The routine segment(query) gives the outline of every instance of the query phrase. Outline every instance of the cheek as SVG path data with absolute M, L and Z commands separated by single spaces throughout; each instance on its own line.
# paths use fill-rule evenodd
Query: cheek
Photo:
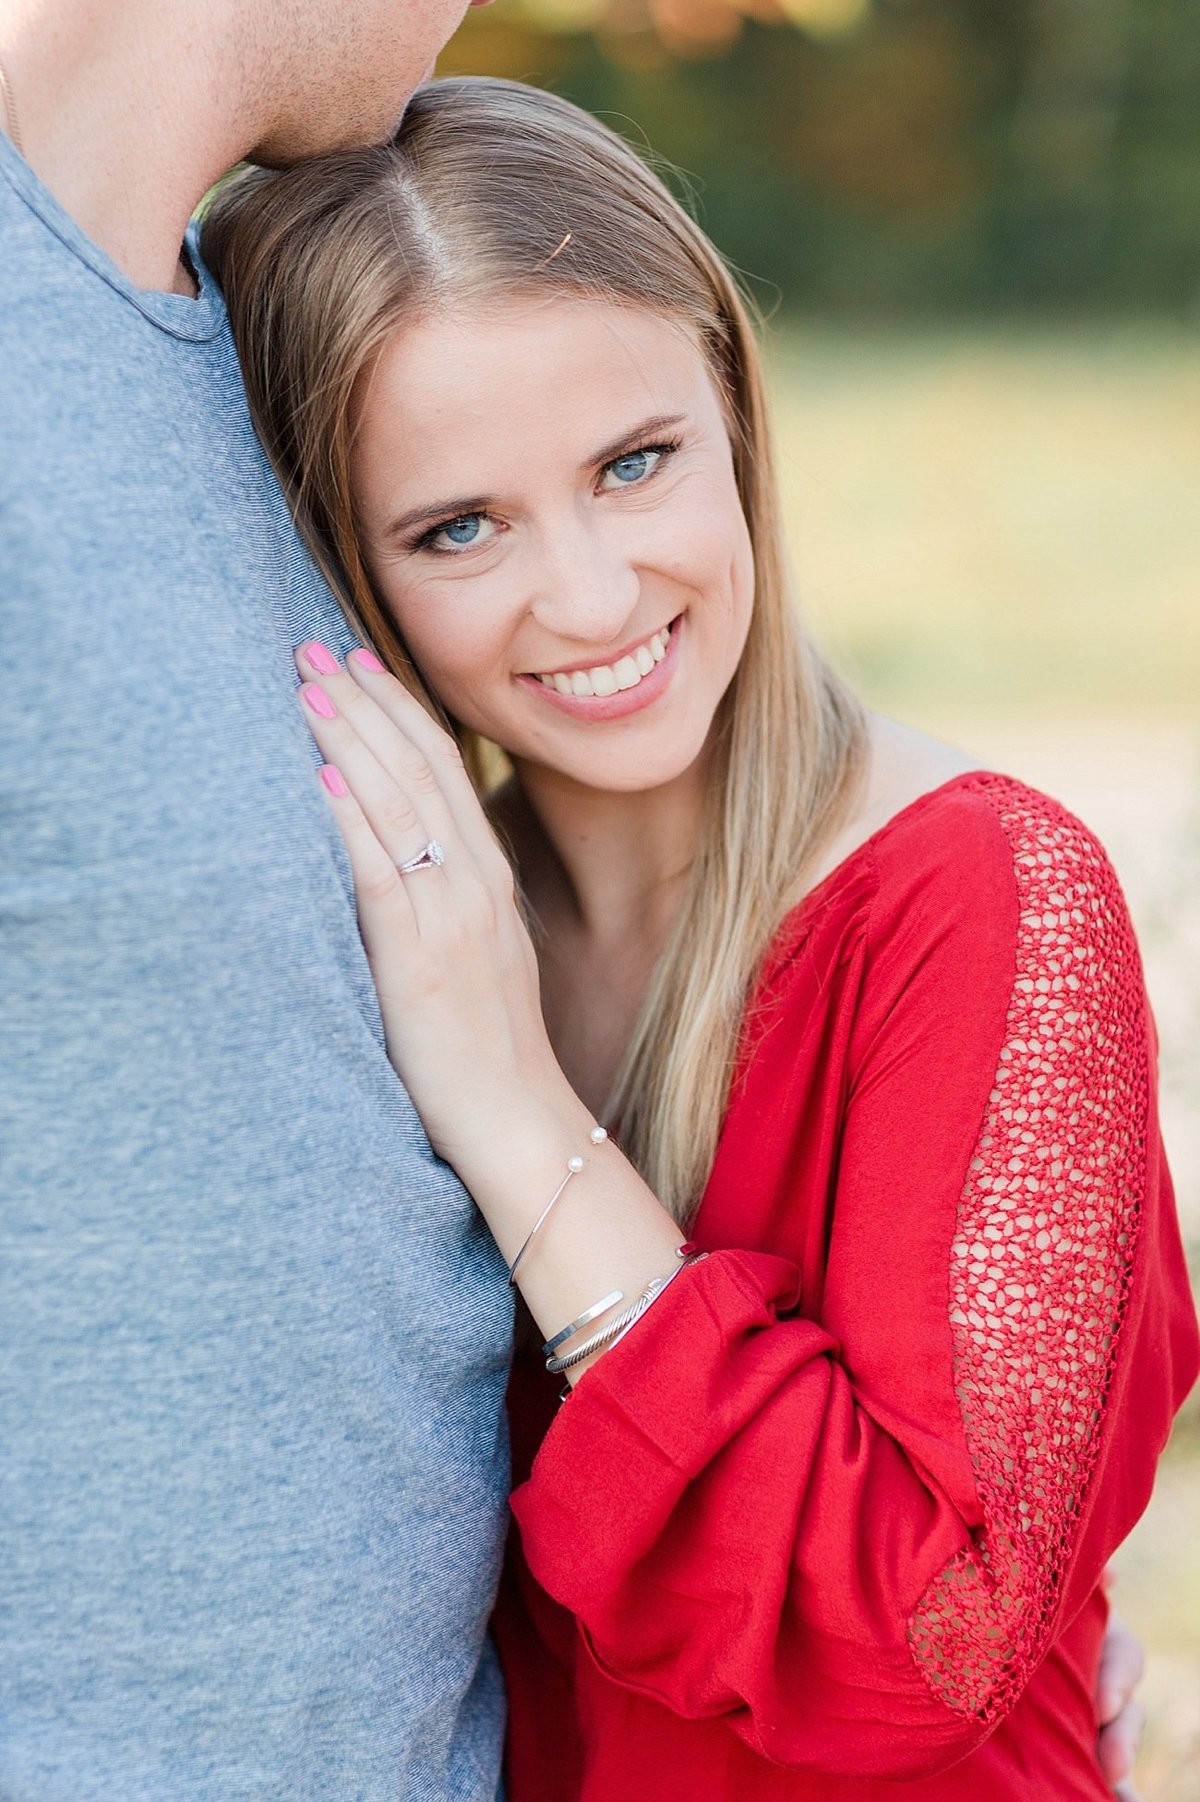
M 504 609 L 487 603 L 480 593 L 454 592 L 455 584 L 447 584 L 449 592 L 430 586 L 395 597 L 388 605 L 408 649 L 425 681 L 452 714 L 466 722 L 487 704 L 487 691 L 496 679 L 508 638 Z
M 729 581 L 734 621 L 740 634 L 739 651 L 748 630 L 755 597 L 756 575 L 753 550 L 748 527 L 739 507 L 738 516 L 739 523 L 733 556 L 731 560 Z
M 736 490 L 722 484 L 714 486 L 703 496 L 680 531 L 673 535 L 674 575 L 698 593 L 725 624 L 744 632 L 754 596 L 754 565 L 748 530 Z

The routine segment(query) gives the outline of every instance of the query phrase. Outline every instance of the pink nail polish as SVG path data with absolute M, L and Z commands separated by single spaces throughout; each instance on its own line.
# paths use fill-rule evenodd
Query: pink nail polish
M 323 689 L 314 682 L 302 685 L 300 692 L 309 708 L 320 717 L 327 719 L 336 718 L 336 709 Z
M 338 663 L 329 650 L 319 641 L 309 641 L 300 647 L 302 654 L 311 667 L 321 674 L 329 675 L 337 673 Z
M 368 671 L 383 672 L 385 667 L 380 660 L 371 652 L 364 648 L 357 648 L 350 655 L 349 660 L 355 661 Z
M 323 765 L 319 772 L 320 779 L 328 791 L 335 796 L 344 798 L 348 793 L 348 787 L 340 772 L 334 765 Z

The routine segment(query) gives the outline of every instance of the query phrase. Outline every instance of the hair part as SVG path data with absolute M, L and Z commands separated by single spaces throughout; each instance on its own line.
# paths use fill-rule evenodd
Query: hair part
M 713 722 L 702 834 L 678 914 L 659 959 L 605 1112 L 627 1153 L 666 1207 L 686 1225 L 711 1172 L 753 985 L 780 922 L 847 812 L 864 760 L 861 708 L 802 629 L 790 595 L 761 366 L 749 304 L 711 243 L 641 158 L 617 135 L 569 102 L 521 83 L 458 77 L 419 89 L 392 143 L 379 148 L 335 154 L 282 173 L 246 171 L 220 190 L 205 221 L 202 251 L 225 291 L 255 421 L 313 552 L 358 631 L 440 718 L 446 713 L 425 688 L 365 565 L 349 477 L 356 390 L 392 333 L 428 312 L 500 295 L 577 295 L 650 311 L 687 326 L 703 352 L 727 412 L 736 478 L 755 559 L 755 601 L 743 656 Z M 496 776 L 497 752 L 451 722 L 481 793 Z

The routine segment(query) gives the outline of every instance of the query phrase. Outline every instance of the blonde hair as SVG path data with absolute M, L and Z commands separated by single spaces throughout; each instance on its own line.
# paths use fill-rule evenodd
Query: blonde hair
M 747 303 L 713 245 L 634 151 L 598 121 L 560 98 L 518 83 L 463 77 L 429 84 L 416 94 L 393 143 L 335 154 L 282 173 L 249 170 L 218 193 L 204 225 L 202 252 L 224 287 L 256 423 L 310 543 L 353 622 L 398 675 L 429 702 L 393 621 L 379 600 L 360 548 L 349 478 L 355 385 L 385 341 L 406 321 L 448 302 L 499 293 L 575 293 L 647 309 L 692 328 L 726 407 L 738 486 L 756 561 L 755 603 L 744 653 L 712 726 L 705 814 L 698 849 L 674 925 L 652 977 L 608 1105 L 625 1149 L 664 1204 L 685 1224 L 698 1202 L 713 1163 L 749 995 L 782 916 L 845 815 L 862 761 L 863 723 L 858 705 L 800 628 L 790 594 L 773 469 L 761 364 Z M 465 741 L 469 767 L 484 787 L 487 748 Z

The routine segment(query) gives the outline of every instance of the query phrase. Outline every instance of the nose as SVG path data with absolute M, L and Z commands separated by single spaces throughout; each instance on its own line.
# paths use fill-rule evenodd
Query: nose
M 563 645 L 589 652 L 609 648 L 620 642 L 625 628 L 637 608 L 641 583 L 635 563 L 605 531 L 578 526 L 570 532 L 560 527 L 548 537 L 534 575 L 534 595 L 529 609 L 540 626 Z

